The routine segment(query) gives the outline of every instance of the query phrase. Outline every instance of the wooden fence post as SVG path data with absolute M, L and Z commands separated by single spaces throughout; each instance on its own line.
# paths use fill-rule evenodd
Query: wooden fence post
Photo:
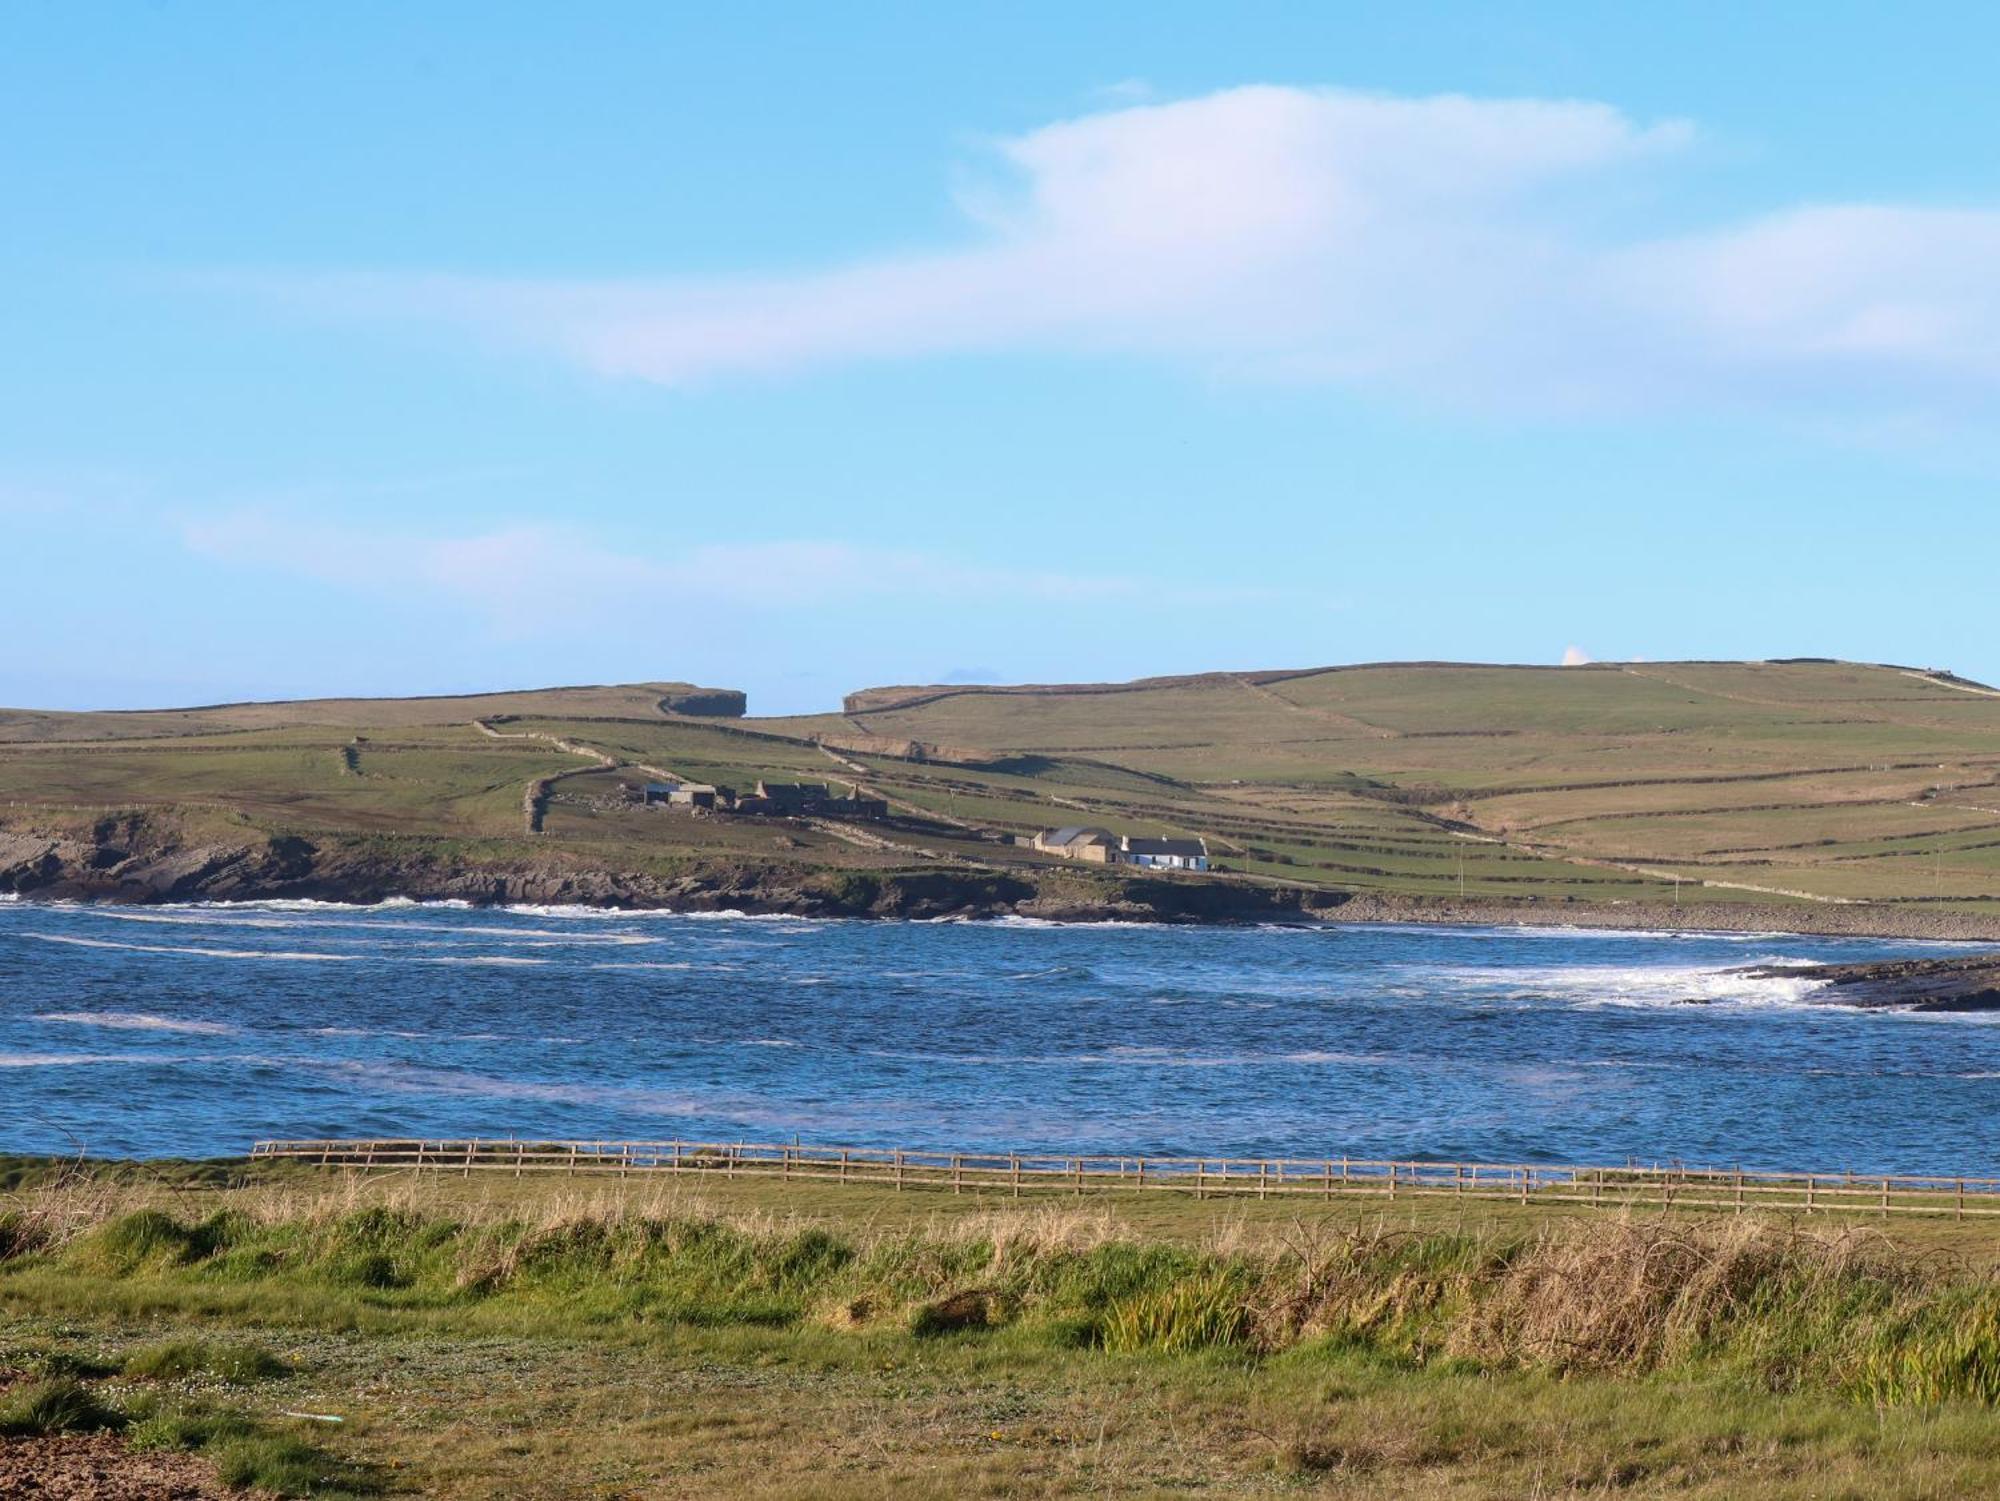
M 462 1176 L 469 1179 L 473 1158 L 477 1145 L 477 1139 L 467 1143 Z
M 1019 1199 L 1021 1192 L 1021 1167 L 1018 1154 L 1010 1154 L 1010 1172 L 1012 1196 Z

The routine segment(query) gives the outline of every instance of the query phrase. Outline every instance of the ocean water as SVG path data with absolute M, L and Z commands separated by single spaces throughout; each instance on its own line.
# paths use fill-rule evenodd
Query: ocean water
M 294 903 L 118 909 L 0 902 L 0 1150 L 149 1154 L 236 1154 L 260 1136 L 449 1136 L 730 1140 L 998 1150 L 1379 1157 L 1602 1163 L 1633 1160 L 1878 1172 L 2000 1172 L 2000 1023 L 1985 1017 L 1866 1013 L 1816 1003 L 1807 982 L 1731 977 L 1733 966 L 1959 952 L 1970 946 L 1791 937 L 1544 929 L 1063 927 L 1028 922 L 901 924 L 393 904 L 363 908 Z

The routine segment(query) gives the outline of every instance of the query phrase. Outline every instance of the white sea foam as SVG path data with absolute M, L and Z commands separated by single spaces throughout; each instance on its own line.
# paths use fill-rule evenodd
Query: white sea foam
M 101 1064 L 115 1064 L 150 1061 L 147 1055 L 123 1054 L 55 1053 L 18 1053 L 0 1052 L 0 1068 L 19 1068 L 83 1066 Z
M 47 942 L 100 949 L 145 953 L 184 955 L 212 958 L 307 962 L 349 962 L 373 956 L 296 951 L 218 949 L 205 947 L 132 944 L 73 935 L 60 935 L 36 932 L 23 935 Z
M 565 919 L 601 920 L 620 919 L 658 915 L 648 909 L 641 910 L 587 906 L 578 904 L 537 904 L 524 903 L 502 905 L 495 909 L 504 913 Z
M 369 961 L 441 966 L 542 966 L 553 962 L 547 959 L 514 955 L 427 955 L 384 952 L 378 949 L 364 953 L 333 953 L 318 951 L 223 949 L 216 947 L 136 944 L 72 935 L 33 933 L 26 935 L 47 942 L 100 949 L 209 958 L 288 962 L 356 962 Z
M 1181 931 L 1175 924 L 1161 922 L 1117 920 L 1064 921 L 1017 914 L 1004 914 L 991 919 L 967 919 L 995 928 L 1022 930 L 1046 930 L 1072 932 L 1119 930 L 1159 932 Z
M 689 921 L 715 921 L 776 923 L 816 925 L 840 920 L 787 913 L 750 913 L 737 909 L 722 909 L 714 911 L 695 911 L 675 914 L 663 913 L 655 915 Z
M 402 935 L 432 933 L 493 944 L 544 947 L 597 944 L 620 945 L 645 945 L 659 943 L 657 936 L 635 933 L 611 933 L 499 927 L 474 923 L 407 922 L 392 920 L 316 915 L 242 915 L 212 912 L 172 912 L 104 910 L 90 914 L 113 921 L 190 926 L 236 927 L 286 931 L 309 930 L 322 933 L 329 928 L 386 931 Z M 336 943 L 378 942 L 374 939 L 327 937 L 321 941 Z
M 1513 1001 L 1551 999 L 1581 1006 L 1661 1007 L 1694 1003 L 1761 1008 L 1784 1007 L 1823 1011 L 1809 999 L 1825 982 L 1799 977 L 1754 977 L 1723 969 L 1682 965 L 1652 966 L 1569 966 L 1542 968 L 1440 968 L 1426 972 L 1426 977 L 1445 981 L 1461 992 L 1468 989 Z M 1765 955 L 1750 962 L 1757 966 L 1796 967 L 1813 962 L 1782 955 Z
M 532 967 L 549 965 L 552 961 L 546 959 L 514 955 L 400 956 L 386 956 L 409 963 L 439 966 L 493 966 Z
M 39 1021 L 122 1030 L 154 1031 L 212 1035 L 227 1035 L 238 1031 L 236 1027 L 223 1023 L 169 1018 L 146 1013 L 113 1011 L 109 1012 L 50 1012 L 37 1014 L 34 1019 Z

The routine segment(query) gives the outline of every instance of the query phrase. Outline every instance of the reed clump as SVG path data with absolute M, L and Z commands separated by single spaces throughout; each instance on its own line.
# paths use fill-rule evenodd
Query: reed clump
M 1522 1370 L 1599 1375 L 1717 1374 L 1773 1391 L 1829 1391 L 1881 1404 L 2000 1403 L 2000 1285 L 1990 1273 L 1858 1231 L 1813 1232 L 1747 1215 L 1716 1222 L 1605 1217 L 1519 1233 L 1412 1230 L 1301 1219 L 1280 1231 L 1225 1230 L 1205 1244 L 1139 1238 L 1091 1207 L 977 1214 L 912 1230 L 836 1229 L 770 1214 L 729 1215 L 682 1193 L 556 1197 L 532 1215 L 502 1204 L 430 1209 L 419 1191 L 346 1189 L 316 1196 L 291 1187 L 199 1214 L 105 1200 L 95 1221 L 18 1205 L 0 1247 L 0 1276 L 99 1277 L 127 1298 L 170 1296 L 170 1289 L 226 1290 L 247 1307 L 263 1296 L 296 1318 L 468 1317 L 493 1325 L 814 1328 L 880 1339 L 996 1339 L 1137 1358 L 1310 1359 L 1316 1351 L 1361 1351 L 1407 1369 Z

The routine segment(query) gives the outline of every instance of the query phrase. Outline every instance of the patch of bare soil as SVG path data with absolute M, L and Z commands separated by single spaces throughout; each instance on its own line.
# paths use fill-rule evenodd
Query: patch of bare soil
M 149 1501 L 219 1501 L 242 1494 L 222 1487 L 205 1464 L 191 1454 L 133 1452 L 117 1437 L 107 1434 L 76 1434 L 0 1439 L 0 1497 L 10 1501 Z

